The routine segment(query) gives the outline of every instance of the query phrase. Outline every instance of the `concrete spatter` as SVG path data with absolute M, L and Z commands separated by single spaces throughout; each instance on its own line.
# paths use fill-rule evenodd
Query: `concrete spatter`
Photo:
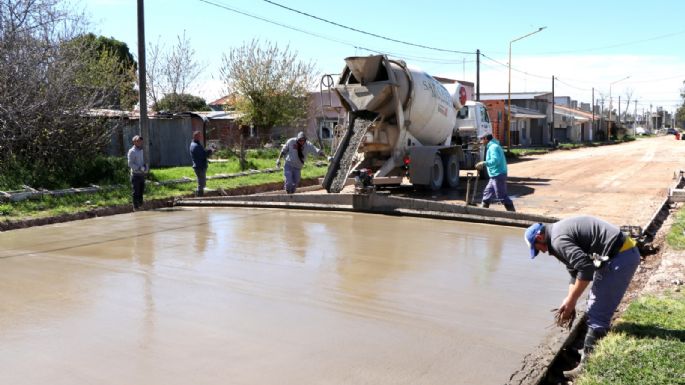
M 134 384 L 263 384 L 267 383 L 394 384 L 503 384 L 547 331 L 551 320 L 549 311 L 565 295 L 565 272 L 552 258 L 539 258 L 533 263 L 527 257 L 520 229 L 412 218 L 394 218 L 364 214 L 304 212 L 290 210 L 198 209 L 191 210 L 146 212 L 22 230 L 0 234 L 4 250 L 0 263 L 0 383 L 17 384 Z

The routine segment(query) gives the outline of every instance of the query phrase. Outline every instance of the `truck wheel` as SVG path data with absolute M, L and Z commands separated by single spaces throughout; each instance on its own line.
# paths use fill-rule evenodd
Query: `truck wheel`
M 442 159 L 439 154 L 436 154 L 434 158 L 433 164 L 430 170 L 430 179 L 428 187 L 434 191 L 439 190 L 442 186 L 444 178 L 444 172 L 443 163 Z
M 459 183 L 459 173 L 460 169 L 458 160 L 456 154 L 447 154 L 443 159 L 444 177 L 444 181 L 443 183 L 445 187 L 454 188 L 458 187 Z

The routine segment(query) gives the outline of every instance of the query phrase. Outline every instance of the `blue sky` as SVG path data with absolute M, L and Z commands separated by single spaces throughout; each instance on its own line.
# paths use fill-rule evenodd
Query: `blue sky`
M 542 31 L 512 43 L 511 92 L 536 91 L 552 91 L 552 76 L 556 76 L 555 94 L 590 103 L 594 87 L 596 100 L 605 99 L 608 106 L 609 92 L 616 107 L 619 95 L 624 103 L 629 93 L 637 103 L 638 112 L 659 106 L 671 111 L 682 103 L 679 94 L 685 79 L 685 2 L 668 0 L 640 1 L 589 1 L 559 2 L 531 0 L 512 1 L 496 0 L 483 1 L 429 0 L 422 2 L 399 0 L 337 0 L 145 0 L 146 38 L 148 42 L 159 42 L 169 47 L 185 32 L 205 70 L 196 83 L 193 92 L 212 101 L 224 92 L 219 72 L 222 54 L 254 38 L 289 46 L 305 61 L 313 61 L 321 73 L 337 73 L 344 67 L 344 57 L 382 52 L 401 58 L 431 74 L 476 82 L 475 50 L 481 49 L 481 92 L 507 92 L 509 78 L 507 65 L 510 41 L 544 27 Z M 125 41 L 134 55 L 137 51 L 136 0 L 88 0 L 80 3 L 92 20 L 92 32 Z M 284 8 L 280 5 L 348 27 L 381 36 L 376 37 L 324 22 Z M 637 106 L 631 101 L 630 111 Z

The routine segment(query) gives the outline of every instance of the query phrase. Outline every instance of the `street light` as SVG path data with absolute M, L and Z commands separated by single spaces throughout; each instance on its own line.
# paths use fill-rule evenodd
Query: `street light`
M 631 77 L 630 76 L 629 74 L 628 76 L 610 83 L 609 86 L 610 93 L 609 108 L 609 118 L 607 126 L 607 141 L 610 141 L 611 137 L 610 132 L 611 134 L 611 126 L 612 104 L 612 100 L 611 91 L 612 85 L 619 82 L 627 79 Z
M 535 31 L 534 31 L 510 41 L 509 46 L 508 85 L 508 113 L 507 117 L 508 123 L 507 131 L 508 135 L 507 139 L 508 151 L 509 153 L 511 146 L 511 51 L 512 43 L 525 38 L 541 31 L 547 27 L 540 27 Z

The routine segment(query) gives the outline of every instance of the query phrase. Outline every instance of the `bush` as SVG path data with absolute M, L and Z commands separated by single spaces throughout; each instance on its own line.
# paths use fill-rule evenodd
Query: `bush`
M 126 157 L 99 156 L 92 163 L 88 164 L 78 172 L 74 173 L 70 183 L 72 187 L 94 184 L 103 185 L 126 184 L 129 178 L 129 171 Z
M 5 171 L 0 174 L 0 190 L 14 190 L 21 189 L 24 184 L 36 188 L 55 189 L 73 187 L 84 187 L 93 184 L 103 185 L 122 184 L 127 183 L 128 177 L 128 169 L 126 157 L 113 157 L 99 156 L 92 161 L 81 164 L 70 164 L 60 170 L 53 170 L 37 165 L 20 165 L 15 164 L 10 167 L 5 167 Z

